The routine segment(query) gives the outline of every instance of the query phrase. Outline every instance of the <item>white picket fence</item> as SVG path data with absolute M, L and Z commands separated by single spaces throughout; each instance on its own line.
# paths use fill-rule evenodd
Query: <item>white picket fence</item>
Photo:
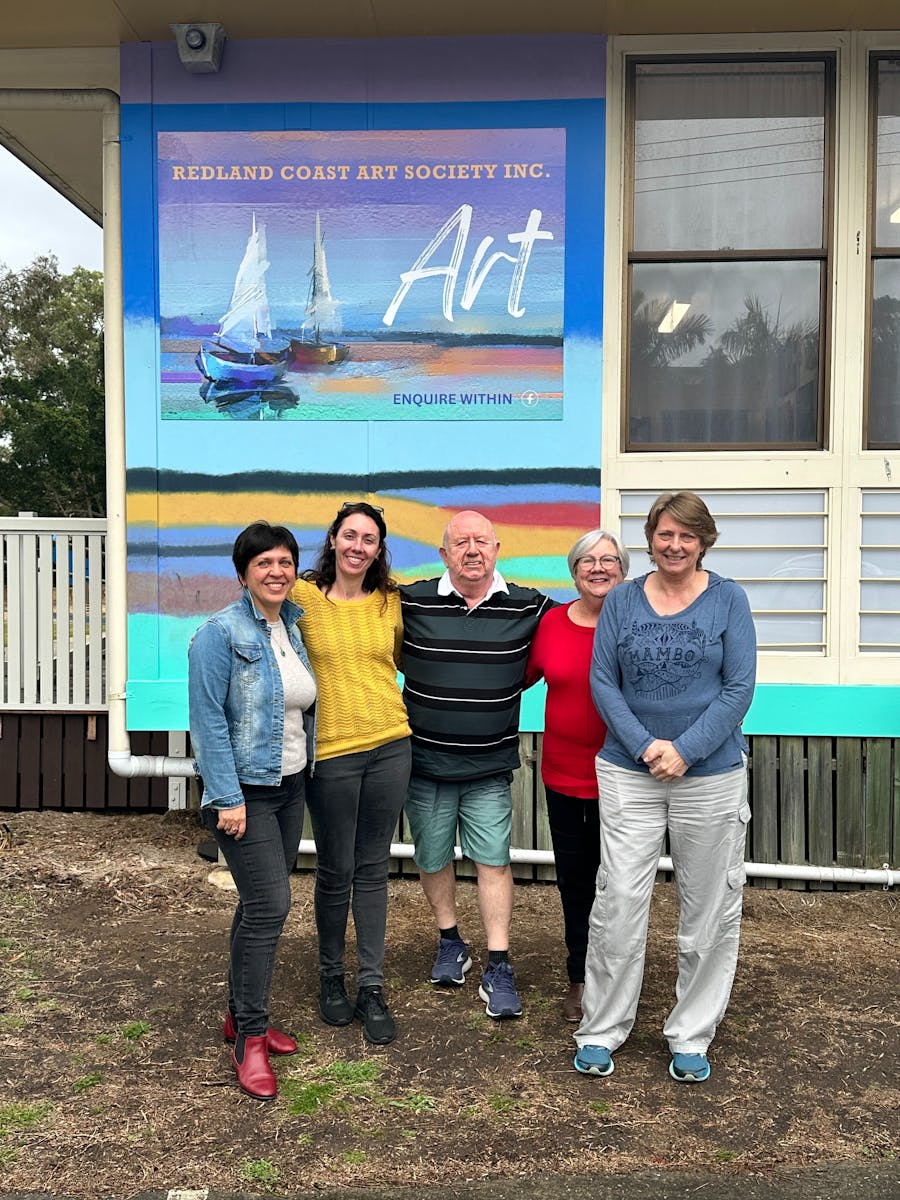
M 0 540 L 2 544 L 3 631 L 4 667 L 0 689 L 0 707 L 6 710 L 96 712 L 106 711 L 105 646 L 105 519 L 46 518 L 24 513 L 15 518 L 0 517 Z

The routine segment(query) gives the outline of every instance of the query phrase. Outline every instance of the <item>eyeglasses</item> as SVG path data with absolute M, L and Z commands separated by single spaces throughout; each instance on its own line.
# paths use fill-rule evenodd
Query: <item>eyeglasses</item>
M 583 557 L 578 560 L 578 566 L 583 569 L 592 570 L 598 566 L 610 571 L 621 565 L 621 558 L 614 555 L 603 555 L 598 558 L 592 557 Z
M 367 507 L 383 515 L 384 511 L 383 507 L 378 506 L 365 502 L 353 502 L 345 501 L 339 510 L 339 514 L 344 512 L 349 509 L 357 509 L 363 507 Z

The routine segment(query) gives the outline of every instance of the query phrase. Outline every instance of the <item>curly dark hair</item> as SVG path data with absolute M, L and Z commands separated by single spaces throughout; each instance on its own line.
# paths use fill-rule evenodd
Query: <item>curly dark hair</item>
M 379 590 L 384 596 L 399 589 L 390 572 L 391 559 L 387 543 L 387 529 L 382 510 L 366 502 L 344 502 L 328 529 L 324 541 L 313 566 L 302 573 L 302 578 L 312 582 L 326 594 L 336 580 L 336 556 L 332 541 L 337 535 L 344 521 L 350 516 L 361 514 L 372 520 L 377 526 L 381 538 L 377 555 L 369 567 L 363 581 L 363 590 L 368 594 Z

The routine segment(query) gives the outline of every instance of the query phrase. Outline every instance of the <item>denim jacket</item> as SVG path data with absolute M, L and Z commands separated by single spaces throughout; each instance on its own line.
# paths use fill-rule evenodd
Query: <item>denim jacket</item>
M 203 778 L 204 788 L 201 804 L 219 809 L 238 806 L 245 803 L 240 784 L 275 786 L 281 782 L 281 763 L 284 722 L 283 686 L 265 617 L 259 613 L 245 588 L 240 599 L 209 617 L 196 631 L 189 648 L 189 719 L 195 771 Z M 283 601 L 280 613 L 294 650 L 312 676 L 312 669 L 296 622 L 304 610 L 289 600 Z M 315 766 L 315 703 L 303 716 L 310 770 Z

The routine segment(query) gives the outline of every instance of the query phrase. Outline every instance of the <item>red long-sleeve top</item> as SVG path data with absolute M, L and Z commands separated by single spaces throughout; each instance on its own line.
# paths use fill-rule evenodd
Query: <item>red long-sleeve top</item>
M 595 757 L 606 737 L 606 726 L 595 709 L 590 691 L 589 674 L 595 629 L 577 625 L 569 617 L 570 603 L 552 609 L 542 619 L 532 643 L 525 678 L 528 687 L 544 677 L 548 688 L 542 756 L 542 778 L 545 786 L 563 794 L 587 800 L 597 798 L 598 790 L 595 769 Z

